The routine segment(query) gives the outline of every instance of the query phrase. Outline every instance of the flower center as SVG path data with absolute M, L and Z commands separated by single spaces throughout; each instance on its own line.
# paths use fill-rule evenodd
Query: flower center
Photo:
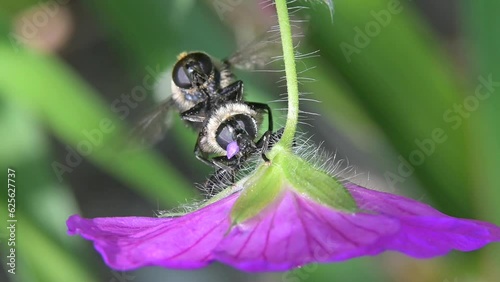
M 231 218 L 233 223 L 239 223 L 249 219 L 255 216 L 268 206 L 279 199 L 279 197 L 285 189 L 291 189 L 302 196 L 307 197 L 316 202 L 329 207 L 347 212 L 354 212 L 358 209 L 353 198 L 344 186 L 336 179 L 324 172 L 316 168 L 309 163 L 283 147 L 277 144 L 273 149 L 271 162 L 261 164 L 249 178 L 240 183 L 243 187 L 243 191 L 233 207 L 231 213 Z

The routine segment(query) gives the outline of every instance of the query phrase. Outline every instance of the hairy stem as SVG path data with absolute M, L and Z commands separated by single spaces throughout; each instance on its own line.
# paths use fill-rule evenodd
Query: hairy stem
M 285 128 L 283 135 L 280 141 L 281 145 L 286 148 L 291 148 L 292 146 L 298 120 L 299 102 L 299 96 L 297 76 L 291 27 L 288 12 L 286 0 L 275 0 L 282 45 L 287 85 L 288 105 L 288 110 Z

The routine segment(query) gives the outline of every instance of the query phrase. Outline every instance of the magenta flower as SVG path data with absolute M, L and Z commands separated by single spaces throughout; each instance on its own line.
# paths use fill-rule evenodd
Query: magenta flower
M 69 235 L 79 235 L 93 242 L 96 249 L 111 268 L 119 270 L 130 270 L 145 266 L 161 266 L 171 268 L 193 269 L 203 267 L 216 260 L 246 271 L 284 271 L 309 263 L 317 262 L 324 263 L 341 261 L 360 256 L 375 255 L 385 251 L 397 251 L 416 258 L 429 258 L 446 254 L 451 250 L 470 251 L 478 249 L 491 242 L 500 241 L 500 227 L 484 222 L 447 216 L 427 205 L 404 197 L 368 189 L 349 183 L 342 185 L 336 180 L 298 157 L 285 151 L 280 151 L 275 155 L 271 165 L 262 164 L 254 173 L 216 196 L 199 209 L 177 217 L 159 218 L 131 217 L 84 219 L 77 215 L 70 217 L 67 222 Z

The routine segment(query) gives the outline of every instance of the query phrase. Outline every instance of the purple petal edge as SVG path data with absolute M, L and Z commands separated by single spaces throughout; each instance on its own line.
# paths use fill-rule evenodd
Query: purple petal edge
M 319 262 L 323 263 L 341 261 L 365 255 L 373 256 L 385 251 L 396 251 L 404 253 L 415 258 L 428 258 L 444 255 L 452 250 L 469 251 L 476 250 L 491 242 L 500 241 L 500 228 L 492 224 L 474 220 L 454 218 L 446 215 L 425 204 L 400 196 L 368 189 L 352 184 L 346 186 L 355 199 L 361 211 L 353 214 L 333 210 L 301 196 L 289 189 L 280 202 L 266 217 L 253 219 L 234 227 L 215 249 L 216 259 L 243 270 L 250 271 L 285 271 L 308 263 Z
M 368 189 L 350 183 L 347 187 L 360 207 L 387 217 L 397 218 L 401 223 L 402 227 L 398 235 L 386 246 L 387 250 L 395 250 L 416 258 L 429 258 L 446 254 L 452 250 L 469 251 L 478 249 L 492 242 L 500 242 L 500 227 L 490 223 L 476 220 L 455 218 L 444 214 L 426 204 L 400 196 Z
M 416 258 L 429 258 L 446 254 L 451 250 L 470 251 L 478 249 L 491 242 L 500 241 L 500 227 L 493 224 L 474 220 L 453 218 L 442 213 L 425 204 L 400 196 L 368 189 L 352 184 L 347 186 L 361 210 L 356 213 L 340 212 L 319 204 L 298 194 L 290 187 L 285 187 L 284 194 L 264 212 L 241 224 L 230 227 L 229 212 L 239 194 L 234 194 L 201 209 L 183 216 L 174 218 L 154 218 L 130 217 L 85 219 L 75 215 L 67 219 L 68 234 L 81 236 L 94 242 L 95 247 L 110 267 L 119 270 L 129 270 L 144 266 L 160 266 L 172 268 L 190 269 L 202 267 L 216 260 L 246 271 L 284 271 L 312 262 L 334 262 L 367 255 L 373 256 L 385 251 L 398 251 Z
M 181 217 L 165 218 L 127 217 L 84 219 L 77 215 L 71 216 L 67 221 L 68 235 L 79 235 L 86 239 L 94 242 L 94 247 L 102 256 L 107 265 L 116 270 L 130 270 L 145 266 L 161 266 L 170 268 L 191 269 L 203 267 L 214 260 L 212 252 L 222 238 L 229 227 L 229 210 L 238 196 L 234 194 L 215 203 Z

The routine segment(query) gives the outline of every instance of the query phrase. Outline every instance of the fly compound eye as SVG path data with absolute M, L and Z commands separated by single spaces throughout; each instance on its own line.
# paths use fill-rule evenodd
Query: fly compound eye
M 257 129 L 255 121 L 251 116 L 246 115 L 242 114 L 238 114 L 225 121 L 221 124 L 217 130 L 216 135 L 216 140 L 218 144 L 221 148 L 226 149 L 229 144 L 230 143 L 238 140 L 238 136 L 245 135 L 246 138 L 253 140 L 257 133 Z
M 188 89 L 194 87 L 194 85 L 204 83 L 208 78 L 212 72 L 213 66 L 211 58 L 207 55 L 199 52 L 195 52 L 187 55 L 175 64 L 172 74 L 173 82 L 179 87 L 184 89 Z
M 187 62 L 186 62 L 185 58 L 175 64 L 172 74 L 172 78 L 175 85 L 181 88 L 188 89 L 192 87 L 192 85 L 191 81 L 186 72 L 186 68 L 185 66 Z
M 216 140 L 219 146 L 225 150 L 229 143 L 233 142 L 234 141 L 233 132 L 234 130 L 231 125 L 227 124 L 229 123 L 223 122 L 220 126 L 217 131 L 216 136 Z
M 213 68 L 212 59 L 207 55 L 203 53 L 198 52 L 196 53 L 189 54 L 192 59 L 192 65 L 193 65 L 195 69 L 194 71 L 202 71 L 204 75 L 208 77 L 212 72 Z

